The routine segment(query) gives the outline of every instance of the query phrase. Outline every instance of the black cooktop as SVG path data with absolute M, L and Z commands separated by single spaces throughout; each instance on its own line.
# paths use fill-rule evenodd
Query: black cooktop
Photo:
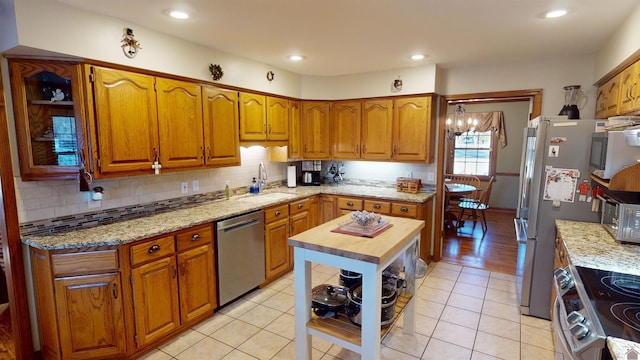
M 625 274 L 609 271 L 579 267 L 575 267 L 602 326 L 606 335 L 636 342 L 640 342 L 640 276 Z

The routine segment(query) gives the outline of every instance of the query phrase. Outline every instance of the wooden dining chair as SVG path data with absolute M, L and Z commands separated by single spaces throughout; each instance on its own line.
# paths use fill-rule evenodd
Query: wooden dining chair
M 489 180 L 484 190 L 483 190 L 481 198 L 477 201 L 474 200 L 462 201 L 457 205 L 460 210 L 458 218 L 459 223 L 462 224 L 465 218 L 473 221 L 473 227 L 474 229 L 479 215 L 480 218 L 483 234 L 487 231 L 487 227 L 485 215 L 485 210 L 489 208 L 489 202 L 492 186 L 495 178 L 493 175 Z M 466 210 L 470 211 L 465 215 Z
M 477 189 L 480 189 L 481 183 L 480 179 L 476 176 L 471 175 L 451 174 L 445 174 L 445 179 L 452 183 L 471 185 Z M 451 199 L 456 203 L 468 200 L 479 200 L 478 196 L 479 192 L 477 190 L 472 193 L 464 196 L 456 198 L 454 195 Z

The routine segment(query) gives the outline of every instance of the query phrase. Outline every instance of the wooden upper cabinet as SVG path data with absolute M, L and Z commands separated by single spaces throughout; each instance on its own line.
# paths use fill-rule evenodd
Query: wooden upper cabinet
M 80 64 L 69 62 L 10 59 L 9 66 L 18 151 L 20 163 L 20 172 L 22 180 L 46 180 L 77 179 L 81 159 L 88 156 L 88 143 L 85 139 L 85 103 Z
M 595 117 L 596 119 L 600 119 L 605 118 L 606 112 L 605 113 L 606 108 L 606 104 L 605 103 L 606 99 L 605 86 L 603 85 L 598 87 L 597 92 L 595 103 L 596 104 Z
M 242 92 L 240 94 L 240 141 L 261 141 L 266 139 L 267 126 L 266 121 L 266 97 L 263 95 L 259 95 Z
M 197 167 L 203 165 L 204 150 L 203 141 L 203 116 L 201 88 L 198 84 L 182 81 L 156 77 L 157 106 L 160 148 L 160 162 L 164 169 Z
M 205 166 L 229 166 L 240 165 L 240 157 L 238 129 L 238 93 L 235 91 L 217 88 L 210 86 L 202 86 L 203 98 L 204 140 L 205 152 Z
M 431 101 L 431 97 L 417 97 L 413 98 L 403 98 L 394 100 L 393 149 L 392 148 L 393 159 L 401 161 L 433 161 L 433 141 L 435 128 L 431 112 L 432 106 Z
M 301 158 L 302 154 L 301 141 L 301 114 L 300 101 L 289 100 L 289 131 L 288 154 L 288 159 L 297 159 Z
M 360 159 L 361 127 L 361 101 L 346 101 L 344 102 L 334 102 L 331 113 L 332 121 L 331 125 L 332 129 L 332 156 L 339 159 Z
M 620 92 L 618 98 L 617 114 L 625 114 L 640 109 L 640 89 L 638 89 L 638 83 L 640 75 L 640 63 L 634 63 L 623 71 L 620 76 Z
M 90 127 L 96 130 L 96 134 L 92 133 L 92 143 L 95 144 L 93 152 L 94 161 L 98 166 L 99 173 L 103 174 L 128 172 L 133 173 L 137 172 L 152 173 L 151 167 L 154 161 L 159 155 L 159 146 L 156 95 L 154 89 L 154 77 L 147 75 L 127 71 L 110 69 L 95 66 L 90 68 L 93 74 L 93 82 L 90 87 L 92 90 L 94 110 L 93 117 L 90 116 Z
M 362 117 L 362 143 L 361 158 L 371 160 L 391 160 L 392 150 L 393 100 L 389 99 L 383 99 L 381 100 L 369 100 L 364 102 Z
M 288 100 L 269 96 L 266 99 L 267 103 L 266 128 L 266 140 L 276 140 L 287 141 L 289 137 L 289 107 Z
M 605 119 L 606 118 L 617 115 L 618 113 L 618 101 L 620 94 L 621 89 L 620 85 L 621 75 L 623 74 L 618 74 L 612 79 L 607 82 L 604 86 L 604 111 L 602 115 Z
M 304 159 L 328 159 L 331 155 L 331 142 L 330 135 L 331 131 L 330 120 L 330 116 L 331 106 L 329 102 L 323 101 L 302 101 L 302 124 L 301 128 L 302 132 L 302 151 Z

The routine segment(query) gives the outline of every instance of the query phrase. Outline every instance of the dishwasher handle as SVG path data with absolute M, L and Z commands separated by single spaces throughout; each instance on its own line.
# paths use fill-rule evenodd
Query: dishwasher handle
M 252 225 L 260 223 L 260 219 L 254 219 L 256 218 L 252 219 L 248 219 L 244 221 L 235 223 L 229 224 L 228 225 L 219 223 L 218 226 L 218 231 L 230 232 L 239 230 L 246 227 L 252 226 Z

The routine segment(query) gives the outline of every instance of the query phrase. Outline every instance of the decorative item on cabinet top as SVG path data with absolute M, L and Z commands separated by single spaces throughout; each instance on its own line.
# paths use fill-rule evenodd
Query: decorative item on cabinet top
M 137 55 L 138 51 L 142 48 L 140 43 L 135 39 L 135 35 L 133 34 L 133 30 L 130 28 L 125 28 L 121 41 L 121 47 L 125 56 L 129 58 L 133 58 Z
M 223 77 L 224 73 L 222 67 L 218 64 L 212 64 L 212 62 L 209 66 L 209 70 L 211 74 L 213 80 L 215 81 L 219 80 Z

